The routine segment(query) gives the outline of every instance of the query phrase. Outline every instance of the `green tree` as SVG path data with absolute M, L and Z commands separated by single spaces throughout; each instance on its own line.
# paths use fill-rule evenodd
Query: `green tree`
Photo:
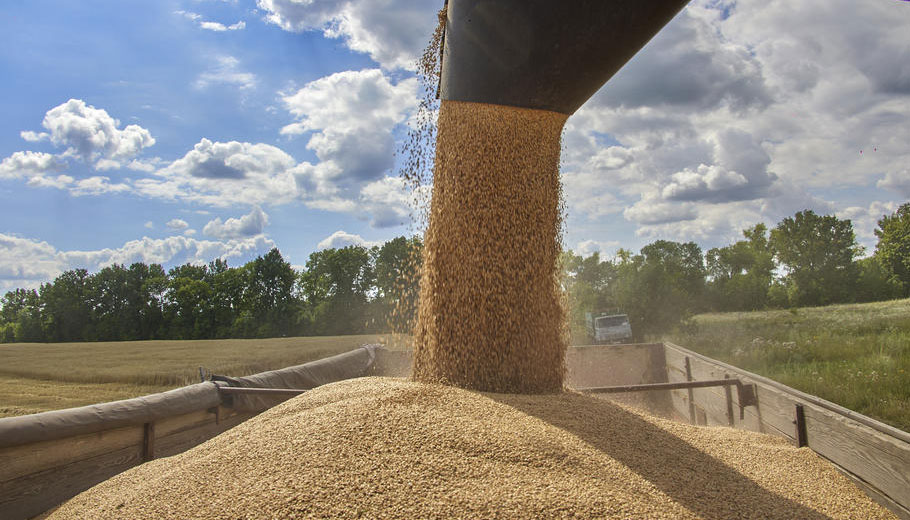
M 135 324 L 130 315 L 130 291 L 128 270 L 118 263 L 102 269 L 90 277 L 89 289 L 86 295 L 92 309 L 92 326 L 87 334 L 87 339 L 103 341 L 131 340 L 136 338 Z
M 169 337 L 175 339 L 194 339 L 209 338 L 213 336 L 214 320 L 212 309 L 212 292 L 211 287 L 207 281 L 208 275 L 207 265 L 199 265 L 185 264 L 172 268 L 168 273 L 169 277 L 167 291 L 165 297 L 165 318 Z
M 6 293 L 0 303 L 0 323 L 4 324 L 0 331 L 3 335 L 2 342 L 36 342 L 45 341 L 44 331 L 42 325 L 42 310 L 39 295 L 35 289 L 16 289 Z
M 895 282 L 900 285 L 903 296 L 910 296 L 910 203 L 905 203 L 900 206 L 896 212 L 890 215 L 884 215 L 878 222 L 878 226 L 874 233 L 878 239 L 875 255 L 879 260 L 889 271 Z
M 701 249 L 693 242 L 682 243 L 658 240 L 642 248 L 641 254 L 619 261 L 615 288 L 615 300 L 628 314 L 636 337 L 640 339 L 646 335 L 664 333 L 690 315 L 701 310 L 705 283 L 705 270 Z
M 161 337 L 164 324 L 164 301 L 168 283 L 167 275 L 162 266 L 158 264 L 147 265 L 140 262 L 130 265 L 127 275 L 128 299 L 125 313 L 129 328 L 133 331 L 131 335 L 137 339 L 155 339 Z
M 378 328 L 384 325 L 391 329 L 390 332 L 408 332 L 416 316 L 419 292 L 419 277 L 422 260 L 422 242 L 418 236 L 407 238 L 402 236 L 386 242 L 381 246 L 375 246 L 369 251 L 375 274 L 375 291 L 368 314 L 368 321 L 373 322 Z
M 43 284 L 40 289 L 39 295 L 43 305 L 43 323 L 45 331 L 44 335 L 47 341 L 62 342 L 83 340 L 85 333 L 91 322 L 91 308 L 88 301 L 89 282 L 90 278 L 86 269 L 76 269 L 63 272 L 51 283 Z
M 834 303 L 852 301 L 857 277 L 857 270 L 853 259 L 860 254 L 861 248 L 857 245 L 851 221 L 839 219 L 834 215 L 820 216 L 808 209 L 783 220 L 771 231 L 770 244 L 776 258 L 786 269 L 791 305 L 822 305 Z
M 273 248 L 266 255 L 258 257 L 248 264 L 248 283 L 246 297 L 257 327 L 257 336 L 264 337 L 290 334 L 295 329 L 297 313 L 294 289 L 297 276 L 289 262 L 285 261 L 277 248 Z
M 893 277 L 877 256 L 857 260 L 858 277 L 855 294 L 855 302 L 869 302 L 900 298 L 904 293 L 903 287 L 897 279 Z
M 212 291 L 211 301 L 213 316 L 214 337 L 225 338 L 234 336 L 245 337 L 254 336 L 256 331 L 252 324 L 252 317 L 251 306 L 247 304 L 245 296 L 249 281 L 250 270 L 246 267 L 229 268 L 225 265 L 210 265 L 210 284 Z
M 775 266 L 772 252 L 769 244 L 767 227 L 761 223 L 742 232 L 746 239 L 722 248 L 714 248 L 705 253 L 707 273 L 710 279 L 707 288 L 711 305 L 716 310 L 754 310 L 764 308 L 768 303 L 768 292 L 773 280 L 773 273 Z
M 305 301 L 313 316 L 313 333 L 327 335 L 360 333 L 365 329 L 367 317 L 365 313 L 370 293 L 374 286 L 375 275 L 368 250 L 360 246 L 350 246 L 343 248 L 318 251 L 311 254 L 306 264 L 306 269 L 300 276 L 300 289 Z

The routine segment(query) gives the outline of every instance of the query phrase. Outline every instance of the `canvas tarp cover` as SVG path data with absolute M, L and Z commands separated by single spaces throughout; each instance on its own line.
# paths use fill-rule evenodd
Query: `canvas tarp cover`
M 155 421 L 163 418 L 211 408 L 220 405 L 221 399 L 216 384 L 206 382 L 136 398 L 75 408 L 45 412 L 23 416 L 0 419 L 0 447 L 13 446 L 80 435 L 109 429 Z
M 355 350 L 304 364 L 242 377 L 212 376 L 219 382 L 235 387 L 293 389 L 307 390 L 332 382 L 364 376 L 375 361 L 377 349 L 382 349 L 381 345 L 365 345 Z M 224 404 L 239 411 L 252 412 L 264 410 L 292 397 L 292 395 L 276 395 L 233 394 Z
M 0 419 L 0 448 L 64 438 L 132 425 L 147 423 L 165 418 L 213 408 L 220 405 L 230 405 L 241 411 L 261 411 L 291 396 L 276 399 L 246 396 L 232 396 L 233 403 L 223 403 L 218 385 L 253 387 L 308 389 L 339 380 L 363 376 L 373 363 L 379 345 L 368 345 L 349 352 L 297 366 L 236 378 L 220 377 L 221 381 L 200 383 L 160 393 L 120 401 Z

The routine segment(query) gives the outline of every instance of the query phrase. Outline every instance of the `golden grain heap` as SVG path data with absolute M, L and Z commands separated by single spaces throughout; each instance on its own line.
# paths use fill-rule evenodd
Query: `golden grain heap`
M 724 428 L 702 428 L 649 417 L 606 401 L 575 393 L 536 395 L 481 394 L 448 386 L 422 384 L 393 379 L 367 378 L 329 384 L 286 402 L 183 454 L 150 462 L 119 475 L 72 499 L 49 517 L 54 520 L 115 519 L 207 519 L 372 518 L 396 519 L 441 518 L 730 519 L 734 518 L 827 520 L 895 518 L 807 448 L 796 449 L 781 438 Z
M 431 211 L 424 243 L 423 275 L 415 340 L 414 380 L 428 382 L 443 382 L 467 388 L 499 392 L 530 393 L 558 391 L 562 388 L 565 350 L 564 317 L 556 274 L 560 243 L 560 184 L 558 168 L 561 130 L 567 116 L 555 112 L 444 100 L 439 115 Z

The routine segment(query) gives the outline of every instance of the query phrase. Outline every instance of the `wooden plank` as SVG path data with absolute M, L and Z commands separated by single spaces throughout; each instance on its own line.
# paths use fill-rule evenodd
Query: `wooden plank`
M 686 390 L 674 390 L 670 392 L 671 396 L 671 404 L 675 413 L 681 422 L 690 422 L 690 417 L 689 415 L 690 409 L 688 405 L 689 402 Z
M 0 449 L 0 484 L 30 474 L 65 465 L 80 460 L 86 459 L 132 446 L 138 448 L 142 441 L 143 433 L 142 425 L 112 429 L 66 438 L 4 448 Z
M 705 410 L 701 406 L 695 405 L 693 409 L 694 411 L 695 419 L 694 424 L 701 426 L 708 426 L 707 416 Z
M 666 383 L 666 371 L 662 344 L 646 344 L 616 345 L 594 345 L 568 348 L 566 359 L 567 369 L 567 385 L 574 388 L 609 386 L 618 386 L 645 383 Z M 666 417 L 675 417 L 670 401 L 669 394 L 665 391 L 648 391 L 631 393 L 623 395 L 613 394 L 606 398 L 634 407 L 645 409 L 654 414 Z
M 820 409 L 811 404 L 804 404 L 808 442 L 810 448 L 879 490 L 892 499 L 906 507 L 910 505 L 910 445 L 828 411 Z
M 794 421 L 794 401 L 784 393 L 774 388 L 758 384 L 756 390 L 759 407 L 750 406 L 745 408 L 743 420 L 739 420 L 739 409 L 738 392 L 733 392 L 733 401 L 736 427 L 759 432 L 781 434 L 791 439 L 795 438 Z M 697 380 L 724 378 L 725 374 L 738 379 L 747 384 L 757 383 L 748 372 L 735 370 L 708 362 L 698 357 L 690 356 L 693 378 Z M 720 392 L 700 392 L 695 395 L 705 399 L 723 400 L 723 408 L 718 405 L 708 405 L 712 412 L 711 424 L 726 425 L 726 411 L 725 396 Z M 696 403 L 701 404 L 700 400 L 696 397 Z
M 24 476 L 4 483 L 0 488 L 0 519 L 13 520 L 30 518 L 56 506 L 88 488 L 140 463 L 142 459 L 141 448 L 137 445 L 103 454 L 87 459 Z
M 635 344 L 633 345 L 594 345 L 569 348 L 566 355 L 567 375 L 567 385 L 575 388 L 628 385 L 633 384 L 664 382 L 663 367 L 663 346 L 659 344 Z M 658 361 L 661 366 L 659 370 L 655 370 L 655 365 Z
M 705 425 L 712 426 L 729 426 L 727 414 L 725 394 L 722 387 L 713 387 L 709 388 L 699 388 L 693 389 L 694 399 L 694 404 L 701 408 L 706 417 L 705 420 Z M 734 419 L 738 419 L 738 409 Z
M 51 456 L 66 453 L 60 450 L 71 445 L 71 438 L 48 442 L 61 444 L 48 452 L 43 469 L 4 482 L 0 494 L 0 519 L 29 518 L 57 505 L 96 484 L 142 462 L 146 454 L 143 442 L 143 426 L 129 428 L 131 445 L 125 448 L 114 449 L 67 463 L 52 464 L 55 459 Z M 153 427 L 154 439 L 153 456 L 164 457 L 178 454 L 223 432 L 255 415 L 230 412 L 223 415 L 221 423 L 215 423 L 215 414 L 186 414 L 167 419 L 167 428 Z M 110 449 L 111 443 L 101 443 L 97 450 Z M 81 437 L 95 437 L 107 432 L 100 432 Z M 27 466 L 19 462 L 20 471 Z M 122 434 L 115 438 L 121 441 Z M 28 445 L 15 448 L 29 448 Z M 24 455 L 30 450 L 22 450 Z M 24 456 L 16 459 L 24 461 Z M 168 435 L 161 436 L 162 431 Z
M 870 496 L 880 495 L 881 501 L 893 503 L 901 509 L 890 508 L 895 511 L 910 510 L 910 443 L 905 432 L 895 431 L 895 436 L 888 433 L 894 429 L 881 424 L 876 428 L 869 426 L 878 422 L 848 410 L 840 414 L 837 406 L 767 379 L 719 362 L 712 362 L 698 355 L 692 357 L 692 366 L 695 379 L 716 378 L 725 373 L 757 386 L 758 407 L 745 407 L 746 419 L 737 423 L 737 427 L 754 428 L 794 440 L 796 436 L 795 416 L 797 404 L 802 405 L 805 413 L 808 446 L 857 480 L 863 482 L 863 486 L 871 491 Z M 689 352 L 669 344 L 667 350 L 668 368 Z M 715 398 L 719 403 L 723 397 L 702 392 L 696 398 L 697 405 Z
M 694 405 L 701 407 L 704 412 L 706 424 L 712 426 L 735 426 L 740 423 L 738 401 L 730 387 L 693 388 Z M 725 379 L 737 376 L 724 370 L 719 370 L 697 358 L 687 356 L 684 358 L 689 360 L 690 372 L 694 381 Z M 728 404 L 728 395 L 731 397 Z
M 906 508 L 900 504 L 896 502 L 853 474 L 844 470 L 836 464 L 831 464 L 842 474 L 848 478 L 871 498 L 876 502 L 892 511 L 901 520 L 910 520 L 910 509 Z
M 728 426 L 733 427 L 734 425 L 735 419 L 733 407 L 732 389 L 729 385 L 723 388 L 725 401 L 727 410 L 726 410 L 728 422 Z M 725 379 L 729 377 L 728 375 L 725 375 Z
M 182 431 L 205 425 L 216 421 L 216 414 L 205 410 L 163 418 L 156 422 L 156 432 L 159 437 L 164 437 Z
M 689 406 L 689 416 L 691 424 L 698 424 L 694 399 L 694 390 L 690 388 L 686 390 L 687 394 L 687 399 Z M 686 382 L 689 382 L 693 380 L 690 361 L 689 357 L 684 358 L 685 368 Z
M 155 457 L 155 422 L 144 423 L 143 427 L 144 433 L 142 447 L 143 461 L 152 461 Z
M 177 432 L 157 439 L 157 452 L 159 457 L 165 457 L 179 454 L 200 444 L 222 433 L 256 415 L 252 413 L 234 414 L 228 417 L 223 417 L 220 424 L 216 423 L 213 418 L 210 423 L 196 426 L 192 428 Z
M 677 351 L 665 348 L 665 366 L 667 382 L 682 382 L 687 381 L 685 366 L 685 356 Z M 687 390 L 675 390 L 670 392 L 670 397 L 671 405 L 676 415 L 680 418 L 682 422 L 691 422 L 691 409 L 689 405 L 690 401 Z
M 667 350 L 676 350 L 687 355 L 693 356 L 706 362 L 732 372 L 740 374 L 760 384 L 784 393 L 789 397 L 810 403 L 816 406 L 833 412 L 905 442 L 910 443 L 910 433 L 886 424 L 813 395 L 805 393 L 777 382 L 768 378 L 751 373 L 733 366 L 701 355 L 670 343 L 664 343 Z
M 808 446 L 807 433 L 805 418 L 804 406 L 801 404 L 795 404 L 796 447 L 804 447 Z

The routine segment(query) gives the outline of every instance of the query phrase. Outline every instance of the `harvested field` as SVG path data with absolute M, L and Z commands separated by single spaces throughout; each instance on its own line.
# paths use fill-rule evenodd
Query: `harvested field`
M 110 518 L 136 519 L 205 518 L 614 518 L 675 519 L 706 518 L 819 519 L 894 518 L 810 450 L 795 448 L 775 437 L 723 428 L 701 428 L 648 417 L 607 401 L 573 393 L 541 395 L 483 394 L 446 386 L 421 384 L 394 379 L 363 378 L 326 385 L 284 403 L 181 455 L 148 463 L 113 478 L 72 499 L 49 517 L 55 519 Z
M 770 378 L 797 389 L 833 402 L 910 432 L 910 299 L 881 302 L 747 312 L 702 314 L 694 317 L 685 331 L 662 338 L 716 359 Z
M 174 340 L 74 343 L 20 343 L 0 345 L 0 417 L 27 414 L 130 398 L 163 391 L 199 381 L 198 367 L 202 366 L 213 372 L 226 375 L 241 376 L 300 364 L 352 350 L 363 344 L 379 342 L 380 337 L 375 335 L 335 336 L 251 339 L 197 340 Z

